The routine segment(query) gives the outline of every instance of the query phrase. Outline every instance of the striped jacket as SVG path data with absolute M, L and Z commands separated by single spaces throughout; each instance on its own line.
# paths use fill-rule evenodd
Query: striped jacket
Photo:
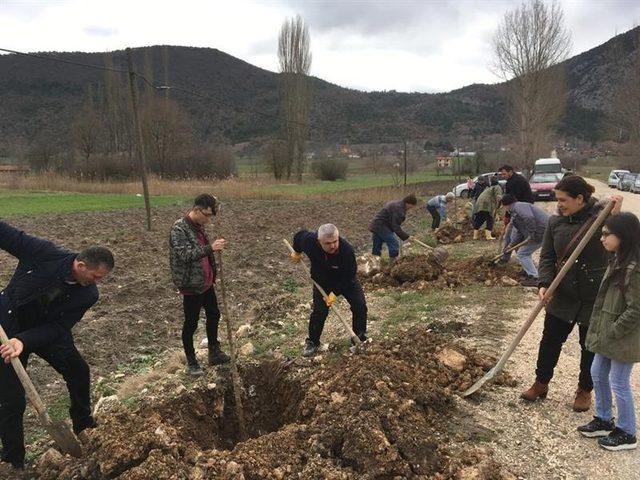
M 208 257 L 214 273 L 215 279 L 216 266 L 212 248 L 208 237 L 205 231 L 205 237 L 208 244 L 204 246 L 199 244 L 197 234 L 184 217 L 174 222 L 170 235 L 170 264 L 172 280 L 177 289 L 181 291 L 198 292 L 202 292 L 205 285 L 205 277 L 201 262 L 202 257 Z

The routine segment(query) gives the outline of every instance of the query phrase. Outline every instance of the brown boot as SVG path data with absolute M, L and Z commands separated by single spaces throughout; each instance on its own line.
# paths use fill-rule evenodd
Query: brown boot
M 547 395 L 548 391 L 548 385 L 540 382 L 536 380 L 530 388 L 526 390 L 521 393 L 521 398 L 528 401 L 532 402 L 538 399 L 545 399 Z
M 592 400 L 591 391 L 583 390 L 582 388 L 578 388 L 576 392 L 575 399 L 573 405 L 573 410 L 576 412 L 585 412 L 589 410 L 591 406 Z

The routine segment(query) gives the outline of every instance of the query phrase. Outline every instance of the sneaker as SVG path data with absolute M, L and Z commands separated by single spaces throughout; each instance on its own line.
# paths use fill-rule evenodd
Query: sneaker
M 204 372 L 195 358 L 187 358 L 187 362 L 186 373 L 191 376 L 200 376 L 204 374 Z
M 616 427 L 609 435 L 598 440 L 598 444 L 603 448 L 611 451 L 628 450 L 635 449 L 637 446 L 636 436 L 628 434 L 619 428 Z
M 590 438 L 600 437 L 604 437 L 610 434 L 615 428 L 615 424 L 613 419 L 608 421 L 602 419 L 594 416 L 592 421 L 585 425 L 577 427 L 577 431 L 584 436 Z
M 306 357 L 310 357 L 316 354 L 319 348 L 319 345 L 317 345 L 310 340 L 308 338 L 305 342 L 305 345 L 303 351 L 303 356 Z

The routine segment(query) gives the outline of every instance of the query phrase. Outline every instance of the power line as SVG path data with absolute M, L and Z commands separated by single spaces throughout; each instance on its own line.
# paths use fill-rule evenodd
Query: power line
M 1 51 L 18 55 L 40 59 L 55 62 L 62 63 L 79 66 L 96 69 L 116 72 L 121 73 L 128 73 L 127 70 L 120 69 L 98 65 L 72 61 L 59 58 L 51 57 L 44 56 L 31 53 L 27 53 L 3 48 L 0 48 L 0 52 Z

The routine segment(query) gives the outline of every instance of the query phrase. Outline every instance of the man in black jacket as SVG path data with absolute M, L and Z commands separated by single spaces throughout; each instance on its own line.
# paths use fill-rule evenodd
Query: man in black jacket
M 514 196 L 518 202 L 526 202 L 532 204 L 534 203 L 534 198 L 529 183 L 523 175 L 516 173 L 511 165 L 505 165 L 499 168 L 499 172 L 502 178 L 507 180 L 505 188 L 505 193 Z
M 302 230 L 296 233 L 293 239 L 293 247 L 295 251 L 291 257 L 293 262 L 300 262 L 302 252 L 307 255 L 311 264 L 311 277 L 328 293 L 326 302 L 319 291 L 314 286 L 313 293 L 313 308 L 310 318 L 308 335 L 303 352 L 303 356 L 313 356 L 317 351 L 320 344 L 320 338 L 329 309 L 336 300 L 337 295 L 342 295 L 350 303 L 352 314 L 352 327 L 354 332 L 362 341 L 366 341 L 367 306 L 363 290 L 356 277 L 357 265 L 354 251 L 351 245 L 343 238 L 339 236 L 338 230 L 332 223 L 320 226 L 317 232 Z
M 10 363 L 11 358 L 19 358 L 26 368 L 29 355 L 34 352 L 52 366 L 65 379 L 70 397 L 70 414 L 75 434 L 95 426 L 90 407 L 90 378 L 89 367 L 76 348 L 71 329 L 98 300 L 97 284 L 115 267 L 112 253 L 104 247 L 90 247 L 77 254 L 59 247 L 49 241 L 30 236 L 0 220 L 0 248 L 17 258 L 19 262 L 14 274 L 6 288 L 0 292 L 0 322 L 10 339 L 8 345 L 0 346 L 0 354 L 5 362 L 0 362 L 0 437 L 3 447 L 1 460 L 11 464 L 16 468 L 23 468 L 25 451 L 24 446 L 23 417 L 26 405 L 24 390 Z

